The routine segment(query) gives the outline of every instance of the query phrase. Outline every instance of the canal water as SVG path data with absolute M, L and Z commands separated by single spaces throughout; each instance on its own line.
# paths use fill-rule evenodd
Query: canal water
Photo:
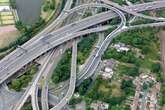
M 19 18 L 22 22 L 29 25 L 34 23 L 39 19 L 42 3 L 45 1 L 43 0 L 16 0 L 16 5 Z

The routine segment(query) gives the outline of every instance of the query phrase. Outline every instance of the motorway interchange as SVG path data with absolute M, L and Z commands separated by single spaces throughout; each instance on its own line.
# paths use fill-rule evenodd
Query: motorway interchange
M 59 110 L 63 108 L 68 102 L 71 98 L 74 92 L 76 86 L 80 84 L 83 80 L 93 75 L 99 64 L 101 60 L 101 57 L 106 49 L 113 39 L 113 38 L 117 37 L 120 33 L 133 29 L 147 27 L 157 27 L 165 25 L 165 18 L 159 17 L 153 17 L 138 13 L 148 10 L 153 10 L 163 8 L 165 7 L 165 1 L 158 1 L 140 4 L 128 6 L 123 7 L 119 5 L 108 0 L 99 0 L 95 2 L 78 5 L 71 9 L 71 6 L 73 2 L 72 0 L 67 0 L 64 8 L 60 15 L 47 27 L 40 33 L 27 42 L 23 45 L 19 47 L 0 61 L 0 84 L 2 85 L 2 89 L 6 81 L 14 75 L 23 67 L 41 56 L 45 57 L 44 58 L 44 63 L 42 64 L 40 69 L 34 77 L 30 85 L 26 89 L 25 91 L 17 101 L 7 109 L 2 106 L 1 110 L 20 110 L 29 97 L 31 97 L 31 99 L 33 110 L 39 110 L 38 97 L 37 98 L 38 90 L 38 86 L 37 84 L 42 76 L 45 80 L 44 84 L 42 85 L 41 102 L 41 106 L 42 110 Z M 72 55 L 71 72 L 70 79 L 68 83 L 68 90 L 64 96 L 50 109 L 48 103 L 52 103 L 48 99 L 49 94 L 48 89 L 48 80 L 50 79 L 52 68 L 54 67 L 55 61 L 51 63 L 52 59 L 56 58 L 58 59 L 61 48 L 64 52 L 68 44 L 65 42 L 71 42 L 72 46 Z M 108 30 L 112 26 L 106 25 L 100 25 L 100 24 L 114 18 L 119 17 L 121 22 L 116 26 L 117 28 L 112 31 L 101 43 L 95 50 L 84 67 L 84 69 L 77 74 L 76 67 L 77 69 L 77 38 L 81 36 L 86 34 L 100 32 Z M 127 26 L 126 14 L 128 14 L 146 19 L 155 21 L 154 23 L 135 25 Z M 88 9 L 93 9 L 93 8 L 97 9 L 98 8 L 105 8 L 109 11 L 102 12 L 85 18 L 82 18 L 83 10 Z M 62 22 L 68 17 L 75 13 L 82 13 L 78 16 L 79 20 L 65 25 L 61 27 Z M 54 96 L 54 101 L 57 98 Z

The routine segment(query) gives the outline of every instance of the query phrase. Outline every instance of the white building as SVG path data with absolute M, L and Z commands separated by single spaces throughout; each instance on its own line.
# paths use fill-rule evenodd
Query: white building
M 122 51 L 128 52 L 130 50 L 129 46 L 124 44 L 125 43 L 117 43 L 119 44 L 115 44 L 111 46 L 117 50 L 117 52 L 124 52 Z
M 96 101 L 92 102 L 92 103 L 90 107 L 94 109 L 95 110 L 108 110 L 109 106 L 109 104 L 104 102 L 99 101 Z
M 109 104 L 107 103 L 103 103 L 99 106 L 99 110 L 108 110 L 109 106 Z
M 104 71 L 101 75 L 103 79 L 110 79 L 113 75 L 114 72 L 113 72 L 112 68 L 106 67 L 105 67 Z

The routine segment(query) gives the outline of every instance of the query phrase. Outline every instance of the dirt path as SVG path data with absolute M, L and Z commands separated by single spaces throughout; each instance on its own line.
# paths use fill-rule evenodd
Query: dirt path
M 20 34 L 15 27 L 16 26 L 2 26 L 4 27 L 0 27 L 0 48 L 2 48 L 9 45 L 11 42 L 15 41 L 15 40 Z

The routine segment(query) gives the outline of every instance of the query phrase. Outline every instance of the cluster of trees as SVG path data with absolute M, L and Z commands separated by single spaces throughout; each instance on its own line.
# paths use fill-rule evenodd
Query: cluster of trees
M 155 73 L 160 73 L 161 71 L 161 67 L 160 63 L 156 63 L 152 65 L 151 71 Z
M 91 89 L 86 95 L 86 97 L 88 97 L 90 99 L 95 100 L 99 100 L 104 98 L 102 96 L 104 95 L 102 94 L 98 91 L 99 87 L 103 82 L 104 81 L 100 78 L 102 77 L 98 77 L 94 83 Z
M 109 110 L 121 110 L 119 109 L 126 110 L 130 110 L 130 107 L 128 106 L 126 106 L 122 104 L 123 102 L 127 97 L 127 96 L 134 95 L 134 86 L 132 82 L 132 80 L 122 80 L 121 88 L 123 91 L 123 93 L 119 96 L 113 96 L 111 95 L 111 91 L 108 91 L 109 94 L 107 94 L 99 90 L 101 85 L 104 85 L 104 87 L 106 82 L 106 85 L 109 85 L 110 81 L 105 81 L 100 78 L 102 77 L 98 77 L 93 86 L 91 90 L 87 93 L 85 97 L 86 97 L 86 99 L 94 100 L 98 100 L 109 103 L 110 107 L 109 106 Z M 112 89 L 110 85 L 108 88 L 110 90 Z
M 36 23 L 32 25 L 26 25 L 23 23 L 21 22 L 23 21 L 18 21 L 15 23 L 15 27 L 23 34 L 28 34 L 29 35 L 33 34 L 39 30 L 40 28 L 41 30 L 42 25 L 46 24 L 45 23 L 45 20 L 40 17 Z
M 135 87 L 132 80 L 122 80 L 121 87 L 122 91 L 123 89 L 126 96 L 124 97 L 133 96 L 134 96 L 135 92 Z
M 129 63 L 133 63 L 137 65 L 138 65 L 138 60 L 135 56 L 133 52 L 130 51 L 126 52 L 117 52 L 117 50 L 112 48 L 108 48 L 104 54 L 103 57 L 103 59 L 111 59 L 111 58 L 124 62 Z
M 76 92 L 77 90 L 80 95 L 85 95 L 85 94 L 87 91 L 89 86 L 92 81 L 92 79 L 90 77 L 89 79 L 85 79 L 81 85 L 77 88 L 76 87 Z
M 91 34 L 93 35 L 89 35 L 83 38 L 82 39 L 79 43 L 78 46 L 78 61 L 77 59 L 78 63 L 79 64 L 83 64 L 89 55 L 91 51 L 93 46 L 96 42 L 97 38 L 97 34 Z
M 72 52 L 71 54 L 71 49 L 70 49 L 66 51 L 63 57 L 59 63 L 58 64 L 54 71 L 53 75 L 52 76 L 52 80 L 56 85 L 58 83 L 66 80 L 69 79 L 70 75 L 71 60 L 71 56 Z
M 163 83 L 161 84 L 161 88 L 160 101 L 160 105 L 163 106 L 165 105 L 165 83 Z
M 163 74 L 162 76 L 163 72 L 162 74 L 162 68 L 160 63 L 153 63 L 151 67 L 151 72 L 153 72 L 155 74 L 156 78 L 156 80 L 162 82 L 160 83 L 164 83 L 164 79 L 165 81 Z
M 82 100 L 82 98 L 80 97 L 76 98 L 74 97 L 69 101 L 69 105 L 73 107 L 74 108 L 76 104 L 80 103 Z
M 10 0 L 10 6 L 14 9 L 16 9 L 16 0 Z
M 21 76 L 15 79 L 13 79 L 9 85 L 10 88 L 15 90 L 16 91 L 21 91 L 22 89 L 22 88 L 26 87 L 31 80 L 32 80 L 33 76 L 37 71 L 37 67 L 36 66 L 32 66 L 32 67 L 28 69 L 25 73 L 26 74 L 24 74 Z
M 164 9 L 159 9 L 161 10 L 158 10 L 156 14 L 157 14 L 157 16 L 165 17 L 165 13 L 164 15 L 165 11 Z
M 55 0 L 50 0 L 48 1 L 49 0 L 45 1 L 43 8 L 44 13 L 45 12 L 49 10 L 55 10 L 55 6 L 56 6 Z

